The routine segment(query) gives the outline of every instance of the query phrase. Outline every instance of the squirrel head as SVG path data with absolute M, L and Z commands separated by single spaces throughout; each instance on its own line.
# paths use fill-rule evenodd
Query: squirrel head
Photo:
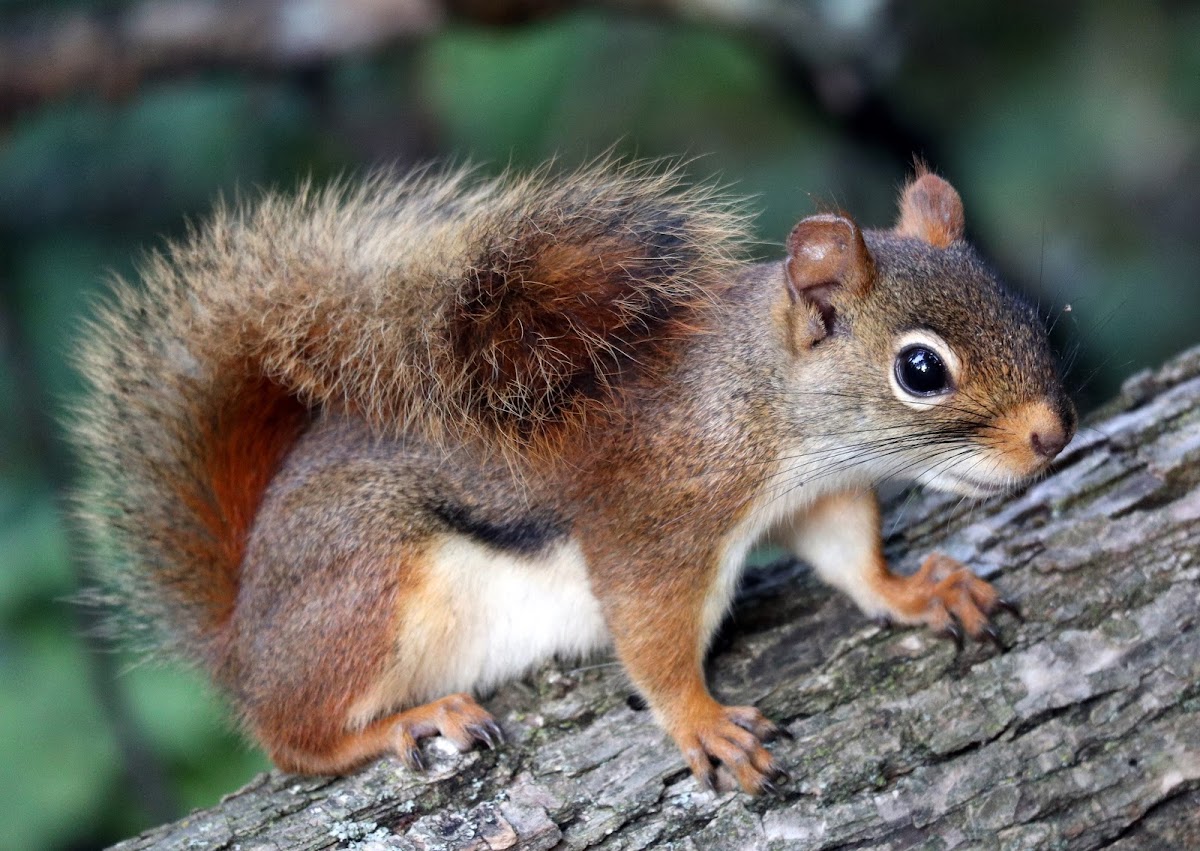
M 825 419 L 869 449 L 854 460 L 874 480 L 902 475 L 937 488 L 971 496 L 999 493 L 1043 471 L 1073 436 L 1076 419 L 1039 317 L 1025 301 L 1006 290 L 963 238 L 963 206 L 957 193 L 945 180 L 922 170 L 902 192 L 898 221 L 891 230 L 862 230 L 845 214 L 820 214 L 801 221 L 790 234 L 784 276 L 789 303 L 789 335 L 801 394 L 816 385 L 829 393 L 821 404 Z

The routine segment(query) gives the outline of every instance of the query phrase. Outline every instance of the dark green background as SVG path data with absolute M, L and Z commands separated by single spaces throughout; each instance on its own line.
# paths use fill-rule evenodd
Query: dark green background
M 76 585 L 67 528 L 55 505 L 74 472 L 56 421 L 79 387 L 66 358 L 90 298 L 110 273 L 128 274 L 138 253 L 204 212 L 218 193 L 358 171 L 371 164 L 465 157 L 491 168 L 535 165 L 554 155 L 569 165 L 608 150 L 643 156 L 689 154 L 696 177 L 718 176 L 755 200 L 763 255 L 772 255 L 796 218 L 836 203 L 867 225 L 887 225 L 912 155 L 921 154 L 962 191 L 970 233 L 1013 284 L 1027 291 L 1051 318 L 1072 305 L 1054 332 L 1060 347 L 1081 349 L 1071 380 L 1084 407 L 1111 394 L 1124 376 L 1200 340 L 1200 10 L 1184 3 L 802 3 L 811 29 L 783 16 L 778 28 L 583 9 L 505 28 L 452 22 L 432 36 L 326 64 L 282 71 L 201 69 L 139 84 L 120 98 L 84 94 L 9 111 L 0 127 L 0 524 L 0 770 L 4 848 L 88 848 L 217 799 L 266 766 L 260 755 L 229 732 L 220 704 L 198 677 L 111 654 L 98 660 L 80 635 L 89 626 L 65 601 Z M 0 0 L 0 22 L 39 14 L 38 4 Z

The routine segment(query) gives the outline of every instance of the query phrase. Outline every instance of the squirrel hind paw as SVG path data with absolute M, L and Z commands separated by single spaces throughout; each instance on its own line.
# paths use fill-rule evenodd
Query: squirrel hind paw
M 427 766 L 419 744 L 423 739 L 441 736 L 447 739 L 461 752 L 467 752 L 480 744 L 492 750 L 505 742 L 505 735 L 495 718 L 467 693 L 457 693 L 399 713 L 394 719 L 392 738 L 394 752 L 409 770 L 424 772 Z

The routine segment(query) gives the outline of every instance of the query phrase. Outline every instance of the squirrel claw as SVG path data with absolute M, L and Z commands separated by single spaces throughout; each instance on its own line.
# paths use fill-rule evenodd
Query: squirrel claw
M 495 750 L 501 740 L 500 730 L 494 722 L 486 722 L 483 724 L 473 724 L 465 726 L 465 730 L 474 740 L 482 743 L 490 750 Z
M 778 725 L 764 716 L 755 707 L 727 707 L 728 719 L 742 729 L 750 733 L 763 742 L 769 742 L 783 735 L 785 731 Z
M 791 783 L 791 776 L 787 771 L 780 767 L 776 766 L 770 776 L 762 783 L 761 788 L 762 791 L 777 797 L 782 797 L 784 793 L 781 786 Z
M 955 646 L 955 654 L 963 652 L 965 640 L 963 629 L 955 618 L 945 626 L 938 634 L 941 637 L 952 640 Z
M 986 640 L 993 644 L 999 652 L 1007 652 L 1008 648 L 1003 641 L 999 632 L 993 625 L 989 623 L 983 629 L 980 636 L 980 640 Z
M 1025 618 L 1023 612 L 1016 602 L 1007 598 L 998 598 L 995 604 L 996 608 L 1007 612 L 1015 618 L 1018 622 L 1025 623 Z
M 505 743 L 506 739 L 504 731 L 494 719 L 491 719 L 482 725 L 484 731 L 489 737 L 489 747 L 494 748 Z
M 411 746 L 404 749 L 398 750 L 398 755 L 402 763 L 409 769 L 414 772 L 423 773 L 428 769 L 422 753 L 418 744 L 414 741 Z

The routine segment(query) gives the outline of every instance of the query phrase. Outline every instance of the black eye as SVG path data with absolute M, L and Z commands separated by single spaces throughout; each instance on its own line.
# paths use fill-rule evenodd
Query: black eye
M 913 345 L 902 350 L 896 358 L 895 372 L 898 383 L 908 393 L 915 396 L 930 396 L 944 393 L 950 390 L 950 378 L 944 362 L 936 352 L 925 346 Z

